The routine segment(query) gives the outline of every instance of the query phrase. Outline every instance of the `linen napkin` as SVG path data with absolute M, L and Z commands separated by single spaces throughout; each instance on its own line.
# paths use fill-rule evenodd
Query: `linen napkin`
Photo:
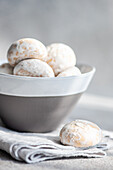
M 113 132 L 103 131 L 103 139 L 102 143 L 99 144 L 94 147 L 86 148 L 77 148 L 70 146 L 65 146 L 60 143 L 59 133 L 61 128 L 61 127 L 55 131 L 50 133 L 22 133 L 13 131 L 1 126 L 0 127 L 0 149 L 5 151 L 11 155 L 14 159 L 28 163 L 34 163 L 59 158 L 80 157 L 80 156 L 89 158 L 94 157 L 94 158 L 98 157 L 102 157 L 106 156 L 106 154 L 105 150 L 109 149 L 109 148 L 113 147 Z

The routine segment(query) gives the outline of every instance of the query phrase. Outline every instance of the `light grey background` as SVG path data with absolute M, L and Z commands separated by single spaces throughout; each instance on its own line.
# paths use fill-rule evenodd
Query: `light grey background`
M 78 62 L 87 63 L 93 65 L 98 69 L 93 80 L 87 92 L 100 95 L 113 97 L 113 0 L 0 0 L 0 58 L 2 59 L 6 57 L 6 53 L 8 48 L 12 42 L 18 39 L 25 37 L 32 37 L 40 40 L 46 45 L 47 45 L 53 42 L 62 42 L 67 44 L 71 46 L 74 50 L 77 56 Z M 75 159 L 48 161 L 47 162 L 33 165 L 18 164 L 15 160 L 15 162 L 3 152 L 0 152 L 0 169 L 37 169 L 38 166 L 41 169 L 64 169 L 68 168 L 72 169 L 76 167 L 79 169 L 112 169 L 113 165 L 112 158 L 112 151 L 108 158 L 108 156 L 103 159 Z M 76 118 L 85 119 L 90 120 L 98 124 L 101 128 L 109 130 L 113 130 L 112 120 L 113 116 L 113 110 L 108 109 L 104 110 L 103 106 L 99 109 L 95 107 L 91 109 L 90 107 L 83 107 L 80 103 L 73 111 L 70 115 L 69 119 L 72 120 Z
M 73 48 L 76 54 L 78 62 L 87 63 L 93 65 L 97 68 L 97 71 L 91 85 L 88 90 L 89 93 L 91 93 L 113 97 L 113 0 L 18 0 L 0 0 L 0 58 L 6 57 L 6 53 L 9 46 L 12 42 L 18 39 L 25 37 L 33 37 L 42 41 L 46 45 L 47 45 L 53 42 L 62 42 L 67 44 Z

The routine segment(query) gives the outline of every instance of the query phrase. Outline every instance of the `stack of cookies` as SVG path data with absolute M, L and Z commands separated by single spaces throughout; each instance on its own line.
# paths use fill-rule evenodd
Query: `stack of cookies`
M 35 39 L 29 38 L 23 38 L 13 43 L 10 47 L 7 53 L 8 63 L 6 63 L 0 66 L 0 72 L 11 74 L 19 76 L 41 77 L 58 77 L 73 76 L 80 75 L 81 73 L 79 69 L 75 66 L 76 64 L 76 57 L 74 51 L 68 46 L 64 44 L 60 43 L 54 43 L 46 47 L 39 41 Z

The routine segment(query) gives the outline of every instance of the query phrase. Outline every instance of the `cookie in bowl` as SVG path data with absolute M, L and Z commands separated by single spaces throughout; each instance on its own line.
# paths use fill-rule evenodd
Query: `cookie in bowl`
M 70 67 L 75 66 L 76 62 L 76 57 L 74 51 L 67 45 L 60 43 L 55 43 L 53 44 L 52 44 L 48 46 L 47 47 L 47 54 L 48 52 L 47 56 L 48 55 L 46 59 L 46 62 L 51 66 L 54 71 L 55 75 L 57 75 L 61 72 L 65 70 Z
M 0 67 L 0 73 L 11 74 L 13 74 L 13 67 L 8 63 L 3 63 L 5 64 L 1 64 Z
M 27 59 L 29 60 L 24 60 L 18 63 L 14 68 L 13 73 L 14 75 L 23 76 L 38 77 L 54 77 L 54 73 L 52 69 L 47 63 L 37 59 Z
M 78 68 L 74 66 L 74 67 L 69 68 L 57 75 L 59 76 L 56 77 L 61 77 L 74 76 L 81 75 L 81 73 L 79 69 L 80 68 Z
M 45 59 L 47 56 L 47 51 L 45 46 L 39 41 L 35 39 L 31 38 L 24 38 L 22 39 L 21 39 L 13 43 L 12 44 L 9 48 L 8 53 L 7 51 L 7 55 L 8 61 L 11 66 L 15 66 L 17 64 L 21 61 L 25 59 L 29 59 L 29 58 L 33 59 L 37 58 L 35 59 L 45 60 Z

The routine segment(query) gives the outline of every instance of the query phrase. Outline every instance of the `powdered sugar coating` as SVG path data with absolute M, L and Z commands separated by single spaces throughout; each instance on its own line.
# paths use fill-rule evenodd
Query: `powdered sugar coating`
M 72 76 L 81 75 L 81 72 L 80 71 L 77 67 L 73 66 L 75 67 L 71 67 L 67 69 L 59 74 L 58 75 L 57 77 L 61 77 Z
M 11 67 L 9 63 L 5 63 L 1 65 L 0 66 L 0 73 L 11 74 L 13 74 L 13 69 L 12 65 Z
M 43 61 L 47 56 L 47 51 L 45 46 L 39 41 L 35 39 L 29 38 L 24 38 L 22 39 L 21 39 L 13 43 L 10 47 L 7 54 L 8 61 L 11 66 L 14 66 L 22 60 L 24 59 L 33 58 L 39 59 Z
M 47 47 L 48 57 L 46 58 L 46 62 L 53 68 L 55 75 L 57 75 L 61 72 L 65 70 L 70 67 L 74 66 L 76 63 L 76 57 L 73 50 L 68 46 L 64 44 L 60 43 L 56 43 L 52 44 L 48 46 Z
M 15 75 L 24 76 L 39 77 L 54 77 L 54 73 L 52 69 L 47 63 L 37 59 L 26 59 L 28 60 L 24 60 L 18 63 L 15 67 L 13 71 L 14 76 Z
M 100 128 L 95 124 L 91 122 L 82 120 L 75 120 L 70 123 L 65 125 L 61 130 L 60 135 L 61 142 L 65 145 L 69 145 L 77 147 L 88 147 L 93 146 L 97 144 L 101 141 L 102 137 L 102 132 Z

